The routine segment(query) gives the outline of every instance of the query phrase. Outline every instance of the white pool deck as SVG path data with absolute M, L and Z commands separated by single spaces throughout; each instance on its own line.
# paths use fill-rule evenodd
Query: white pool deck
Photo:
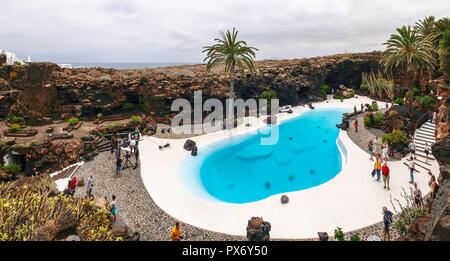
M 181 177 L 180 164 L 188 157 L 192 157 L 189 152 L 182 148 L 186 139 L 159 139 L 147 136 L 139 143 L 141 167 L 141 173 L 144 184 L 155 203 L 168 214 L 181 221 L 204 229 L 234 235 L 246 236 L 247 221 L 253 216 L 258 216 L 271 223 L 271 237 L 288 239 L 317 238 L 317 232 L 332 232 L 337 225 L 345 232 L 352 231 L 382 221 L 381 208 L 385 206 L 392 210 L 390 197 L 401 199 L 402 186 L 409 191 L 409 169 L 401 161 L 387 162 L 391 172 L 390 190 L 383 189 L 382 178 L 379 183 L 370 175 L 374 162 L 369 160 L 369 155 L 352 142 L 345 131 L 341 131 L 339 137 L 347 149 L 348 159 L 341 171 L 336 177 L 325 183 L 309 189 L 275 195 L 260 201 L 243 204 L 234 204 L 207 199 L 189 190 Z M 197 143 L 199 153 L 209 144 L 254 130 L 257 126 L 246 127 L 242 124 L 235 129 L 216 132 L 190 138 Z M 316 108 L 352 108 L 355 104 L 359 110 L 361 103 L 372 103 L 371 99 L 360 96 L 342 101 L 334 100 L 312 104 Z M 429 177 L 424 169 L 419 168 L 420 173 L 415 173 L 415 180 L 424 195 L 430 191 L 427 185 Z M 278 114 L 279 123 L 297 116 L 310 109 L 305 106 L 293 107 L 293 114 L 282 113 Z M 436 161 L 429 162 L 433 165 L 429 167 L 436 176 L 439 168 Z M 289 203 L 284 205 L 279 201 L 282 194 L 289 196 Z M 160 151 L 158 146 L 169 142 L 171 147 Z M 378 101 L 379 108 L 384 108 L 385 104 Z M 262 121 L 264 117 L 260 117 L 258 121 Z

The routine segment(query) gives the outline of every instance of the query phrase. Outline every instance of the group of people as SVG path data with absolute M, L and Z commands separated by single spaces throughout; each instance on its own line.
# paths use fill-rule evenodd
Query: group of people
M 131 153 L 134 154 L 135 160 L 135 164 L 134 168 L 137 168 L 139 164 L 139 139 L 140 135 L 139 130 L 137 127 L 133 133 L 129 133 L 127 138 L 123 140 L 119 137 L 115 135 L 111 138 L 111 154 L 115 152 L 116 154 L 116 175 L 120 175 L 122 168 L 123 168 L 122 163 L 123 162 L 121 152 L 121 147 L 125 147 L 128 146 L 130 150 Z M 129 155 L 128 152 L 126 156 L 128 160 Z

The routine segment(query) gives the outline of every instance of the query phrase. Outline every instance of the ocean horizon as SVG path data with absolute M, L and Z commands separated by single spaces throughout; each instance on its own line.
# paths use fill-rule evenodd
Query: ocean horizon
M 193 62 L 189 62 L 167 63 L 146 63 L 142 62 L 132 63 L 118 63 L 120 62 L 114 63 L 110 62 L 106 63 L 102 62 L 92 63 L 84 63 L 76 62 L 72 63 L 58 63 L 58 65 L 71 65 L 65 67 L 78 68 L 94 68 L 99 67 L 103 68 L 124 69 L 135 69 L 150 68 L 154 68 L 172 66 L 188 65 L 199 64 L 200 62 L 195 63 Z

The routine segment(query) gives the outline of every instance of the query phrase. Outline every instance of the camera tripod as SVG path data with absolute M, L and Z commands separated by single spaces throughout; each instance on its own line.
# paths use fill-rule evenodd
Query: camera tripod
M 132 169 L 136 168 L 136 165 L 131 163 L 130 158 L 131 156 L 128 151 L 127 151 L 125 155 L 125 162 L 123 166 L 123 170 L 124 169 L 132 167 L 134 168 Z

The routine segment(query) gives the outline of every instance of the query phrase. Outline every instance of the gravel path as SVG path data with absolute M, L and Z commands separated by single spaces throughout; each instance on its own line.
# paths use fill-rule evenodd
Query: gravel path
M 347 133 L 350 138 L 355 144 L 368 153 L 368 145 L 369 141 L 377 136 L 380 138 L 385 134 L 382 130 L 373 128 L 366 128 L 364 125 L 364 114 L 360 114 L 357 116 L 358 122 L 358 132 L 355 131 L 354 124 L 355 117 L 351 117 L 349 120 L 350 126 L 348 130 L 347 129 Z M 384 113 L 387 109 L 381 109 L 378 111 Z
M 142 240 L 152 240 L 165 241 L 170 240 L 170 233 L 176 220 L 167 214 L 157 206 L 149 195 L 142 181 L 139 167 L 134 170 L 130 168 L 123 170 L 121 176 L 117 177 L 115 174 L 115 159 L 113 155 L 108 152 L 101 153 L 91 161 L 82 165 L 76 174 L 78 179 L 83 178 L 86 183 L 90 173 L 94 173 L 94 184 L 93 193 L 96 198 L 103 198 L 105 195 L 110 200 L 112 195 L 116 194 L 118 207 L 117 212 L 118 217 L 124 221 L 133 232 L 140 232 Z M 180 222 L 185 240 L 196 241 L 212 240 L 229 241 L 247 240 L 244 237 L 234 236 L 218 233 L 202 229 Z M 86 186 L 77 188 L 76 195 L 84 196 L 86 192 Z M 135 161 L 133 157 L 130 161 L 134 164 Z M 245 227 L 241 229 L 245 230 Z

